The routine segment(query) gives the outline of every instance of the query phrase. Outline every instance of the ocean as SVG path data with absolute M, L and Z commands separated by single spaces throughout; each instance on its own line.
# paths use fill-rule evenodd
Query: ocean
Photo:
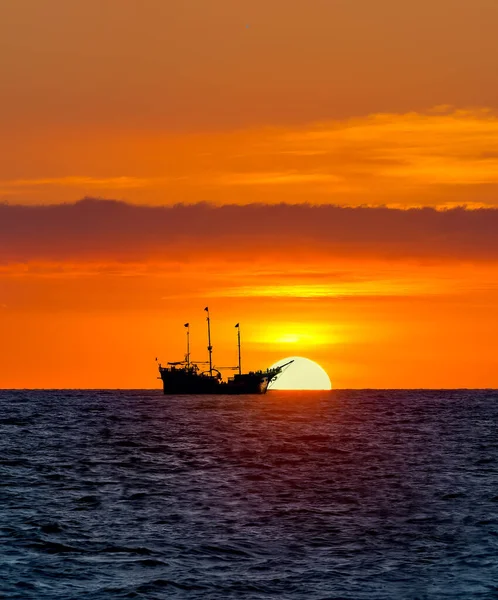
M 53 391 L 0 391 L 0 597 L 7 599 L 161 599 L 276 598 L 293 600 L 468 599 L 498 598 L 498 391 L 388 391 L 270 392 L 264 396 L 230 397 L 164 397 L 160 391 Z

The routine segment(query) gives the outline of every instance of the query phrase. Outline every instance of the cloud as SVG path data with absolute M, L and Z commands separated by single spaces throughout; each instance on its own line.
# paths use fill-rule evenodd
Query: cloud
M 68 176 L 63 177 L 5 180 L 0 182 L 1 192 L 8 193 L 21 189 L 44 187 L 74 187 L 79 188 L 83 187 L 94 188 L 127 189 L 146 187 L 160 183 L 165 179 L 153 179 L 123 176 L 115 177 L 108 177 Z
M 362 198 L 365 203 L 379 204 L 379 197 L 391 204 L 394 196 L 410 198 L 410 205 L 434 204 L 434 199 L 423 196 L 429 188 L 436 188 L 444 195 L 440 187 L 498 185 L 498 116 L 489 109 L 458 110 L 443 105 L 425 113 L 382 113 L 340 121 L 329 121 L 307 124 L 300 127 L 263 129 L 258 132 L 238 132 L 232 141 L 245 148 L 245 155 L 238 155 L 242 169 L 238 171 L 233 168 L 213 178 L 212 183 L 225 186 L 253 185 L 258 187 L 306 183 L 311 196 L 322 196 L 339 192 L 344 193 L 343 201 L 356 203 Z M 439 202 L 447 204 L 452 200 L 439 198 Z M 225 143 L 230 147 L 230 136 L 226 136 Z M 223 155 L 216 158 L 223 164 Z
M 300 203 L 410 207 L 430 206 L 445 207 L 471 203 L 474 207 L 498 205 L 498 115 L 488 109 L 460 110 L 443 107 L 427 112 L 373 114 L 340 121 L 328 121 L 283 127 L 264 127 L 227 132 L 208 132 L 185 135 L 157 132 L 101 132 L 88 138 L 80 135 L 76 145 L 73 140 L 53 138 L 48 152 L 45 140 L 21 140 L 13 147 L 0 148 L 0 196 L 17 203 L 55 203 L 87 195 L 124 198 L 135 203 L 162 205 L 166 201 L 195 203 L 202 199 L 218 204 Z
M 498 117 L 488 109 L 464 110 L 453 110 L 447 106 L 427 113 L 378 114 L 341 122 L 317 124 L 283 134 L 282 141 L 294 151 L 322 153 L 329 152 L 329 156 L 334 158 L 331 169 L 344 176 L 362 173 L 383 181 L 387 185 L 389 179 L 400 179 L 418 185 L 486 184 L 498 182 Z
M 388 281 L 373 277 L 371 281 L 351 282 L 316 283 L 287 285 L 279 282 L 268 285 L 255 284 L 249 285 L 240 285 L 232 288 L 228 287 L 220 292 L 219 290 L 213 290 L 209 295 L 215 297 L 223 296 L 233 298 L 241 297 L 248 298 L 252 297 L 267 298 L 281 297 L 286 298 L 350 298 L 354 297 L 399 296 L 430 295 L 453 291 L 455 286 L 445 285 L 434 285 L 434 281 L 430 280 L 422 282 L 414 277 Z M 277 279 L 283 279 L 281 275 Z
M 337 183 L 341 181 L 337 176 L 325 173 L 298 173 L 290 171 L 284 172 L 266 172 L 258 173 L 236 174 L 219 177 L 219 183 L 227 185 L 285 185 L 307 184 L 317 182 L 330 182 Z
M 441 211 L 429 208 L 403 210 L 378 207 L 341 207 L 330 205 L 229 205 L 218 207 L 205 204 L 153 207 L 108 200 L 85 199 L 74 204 L 40 206 L 0 205 L 0 259 L 4 264 L 37 261 L 64 262 L 91 261 L 158 261 L 184 263 L 194 262 L 256 260 L 269 268 L 283 261 L 297 265 L 317 259 L 354 258 L 392 260 L 406 259 L 480 261 L 498 261 L 498 209 L 476 209 L 455 208 Z

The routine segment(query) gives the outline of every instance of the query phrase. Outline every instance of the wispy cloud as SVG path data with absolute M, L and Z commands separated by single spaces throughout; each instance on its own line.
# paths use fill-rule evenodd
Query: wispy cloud
M 351 205 L 421 206 L 426 205 L 455 206 L 465 202 L 475 207 L 495 203 L 498 189 L 498 116 L 488 109 L 455 110 L 450 107 L 439 107 L 426 113 L 378 114 L 343 121 L 316 123 L 296 128 L 262 131 L 259 138 L 249 137 L 245 146 L 247 150 L 246 162 L 253 167 L 252 171 L 246 167 L 243 172 L 228 171 L 213 181 L 224 186 L 272 186 L 274 195 L 279 195 L 278 187 L 282 187 L 282 195 L 293 185 L 306 184 L 306 193 L 309 201 L 324 203 L 326 198 L 340 198 L 341 203 Z M 496 193 L 490 194 L 482 186 L 492 186 Z
M 433 280 L 417 281 L 408 281 L 404 277 L 400 281 L 390 280 L 384 280 L 380 278 L 363 283 L 353 282 L 304 284 L 292 285 L 279 284 L 267 285 L 243 285 L 225 289 L 221 291 L 213 291 L 210 295 L 217 297 L 234 297 L 287 298 L 341 298 L 356 297 L 397 296 L 432 295 L 450 291 L 442 282 L 436 287 Z
M 306 184 L 318 182 L 338 183 L 342 180 L 338 176 L 325 173 L 303 173 L 288 171 L 286 172 L 265 172 L 238 174 L 238 173 L 221 176 L 217 182 L 226 185 L 287 185 Z
M 0 193 L 13 202 L 22 202 L 22 192 L 28 202 L 64 202 L 75 193 L 110 197 L 114 190 L 134 203 L 155 204 L 208 200 L 218 204 L 249 204 L 254 202 L 330 204 L 402 207 L 431 206 L 445 207 L 466 204 L 476 207 L 498 205 L 498 115 L 488 109 L 460 110 L 443 107 L 425 113 L 377 114 L 340 121 L 332 121 L 295 126 L 263 128 L 241 131 L 192 135 L 143 134 L 96 139 L 95 147 L 61 146 L 51 150 L 50 162 L 45 160 L 46 146 L 36 148 L 37 171 L 43 175 L 43 163 L 51 176 L 21 177 L 8 176 L 8 172 L 19 173 L 19 164 L 0 160 Z M 52 176 L 57 163 L 66 170 L 60 176 Z M 67 176 L 68 164 L 74 172 Z
M 472 110 L 451 110 L 447 106 L 427 113 L 381 114 L 340 122 L 320 124 L 281 134 L 282 145 L 291 148 L 293 152 L 326 154 L 330 159 L 330 171 L 341 176 L 369 177 L 380 181 L 391 178 L 401 179 L 414 185 L 469 184 L 498 183 L 498 116 L 488 109 Z
M 152 178 L 143 178 L 123 176 L 113 177 L 67 176 L 63 177 L 41 178 L 26 179 L 0 180 L 0 190 L 6 192 L 19 189 L 43 187 L 59 187 L 57 186 L 83 188 L 81 187 L 94 188 L 128 189 L 145 187 L 158 184 L 164 181 L 164 179 Z

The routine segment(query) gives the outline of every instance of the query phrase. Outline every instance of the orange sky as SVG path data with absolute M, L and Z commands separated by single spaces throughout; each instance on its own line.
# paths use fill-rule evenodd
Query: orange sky
M 205 360 L 204 305 L 210 304 L 216 363 L 229 365 L 236 360 L 234 323 L 241 321 L 246 368 L 264 367 L 287 355 L 303 355 L 318 361 L 328 371 L 334 387 L 497 387 L 498 285 L 498 205 L 498 3 L 494 0 L 376 0 L 170 0 L 17 1 L 0 3 L 0 249 L 0 387 L 157 387 L 154 358 L 177 360 L 184 352 L 184 321 L 192 322 L 193 355 Z M 77 202 L 84 197 L 116 199 L 121 203 Z

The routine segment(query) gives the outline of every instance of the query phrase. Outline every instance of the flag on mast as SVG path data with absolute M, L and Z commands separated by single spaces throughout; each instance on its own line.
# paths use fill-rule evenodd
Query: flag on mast
M 188 328 L 189 327 L 189 323 L 185 323 L 184 326 L 184 327 Z
M 204 309 L 205 311 L 209 311 L 208 307 L 205 307 Z
M 237 328 L 239 328 L 239 323 L 238 323 L 234 326 Z

